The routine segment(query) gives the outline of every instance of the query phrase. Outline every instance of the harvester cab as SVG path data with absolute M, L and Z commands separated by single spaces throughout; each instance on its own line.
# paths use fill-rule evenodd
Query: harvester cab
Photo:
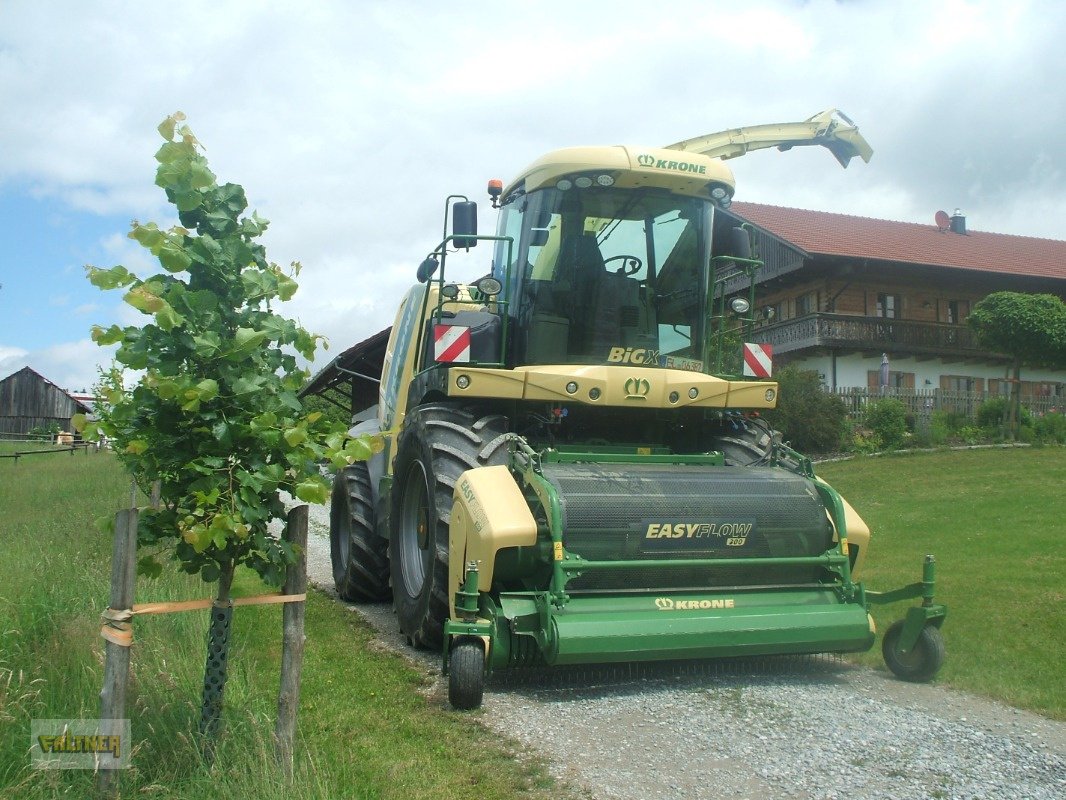
M 488 192 L 500 216 L 496 235 L 478 234 L 476 205 L 463 196 L 448 197 L 452 229 L 418 267 L 418 283 L 402 301 L 383 356 L 377 416 L 357 428 L 383 433 L 388 444 L 380 457 L 338 475 L 330 514 L 334 574 L 342 597 L 365 600 L 392 598 L 402 631 L 415 646 L 442 647 L 453 706 L 468 709 L 480 705 L 486 671 L 517 666 L 715 658 L 724 656 L 861 651 L 875 641 L 870 603 L 923 598 L 885 637 L 885 658 L 895 673 L 912 680 L 929 679 L 944 655 L 939 631 L 946 609 L 933 601 L 934 563 L 928 556 L 921 582 L 879 596 L 858 581 L 871 534 L 862 519 L 757 413 L 777 403 L 777 383 L 740 378 L 740 345 L 752 332 L 760 260 L 753 227 L 728 210 L 736 182 L 722 160 L 764 147 L 826 146 L 844 167 L 854 155 L 868 161 L 872 151 L 851 121 L 833 109 L 799 123 L 730 130 L 660 148 L 620 146 L 568 148 L 543 155 L 508 185 L 492 182 Z M 485 276 L 468 284 L 448 282 L 448 259 L 478 246 L 493 253 Z

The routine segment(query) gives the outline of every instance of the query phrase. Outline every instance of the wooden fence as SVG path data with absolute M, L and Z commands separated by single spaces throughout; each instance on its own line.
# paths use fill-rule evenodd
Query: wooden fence
M 857 421 L 862 419 L 869 404 L 888 397 L 901 400 L 919 424 L 927 423 L 934 411 L 955 412 L 976 420 L 977 411 L 984 402 L 1004 397 L 998 393 L 934 388 L 926 389 L 900 388 L 887 387 L 882 389 L 852 388 L 840 388 L 831 392 L 843 400 L 847 408 L 849 418 Z M 1038 417 L 1049 412 L 1066 412 L 1066 398 L 1055 396 L 1032 396 L 1022 395 L 1020 404 Z

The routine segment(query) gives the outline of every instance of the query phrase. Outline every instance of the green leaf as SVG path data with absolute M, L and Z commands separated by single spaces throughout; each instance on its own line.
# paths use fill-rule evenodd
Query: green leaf
M 251 394 L 259 391 L 265 379 L 263 376 L 244 376 L 233 382 L 233 392 L 237 395 L 242 395 Z
M 108 290 L 126 286 L 136 281 L 136 276 L 123 266 L 119 265 L 108 269 L 102 269 L 91 266 L 85 266 L 88 279 L 95 286 L 101 289 Z
M 138 559 L 137 564 L 137 574 L 150 579 L 158 577 L 162 572 L 163 566 L 153 555 L 145 555 Z
M 83 431 L 88 421 L 86 415 L 82 413 L 76 413 L 71 418 L 71 424 L 75 431 L 79 432 Z
M 289 428 L 284 433 L 284 437 L 287 443 L 292 447 L 296 447 L 307 440 L 307 430 L 301 427 Z
M 184 324 L 185 318 L 181 315 L 172 307 L 164 302 L 163 306 L 155 315 L 156 324 L 164 331 L 170 331 Z
M 297 484 L 295 490 L 296 497 L 308 503 L 321 504 L 326 503 L 329 493 L 324 480 L 314 478 L 310 478 Z
M 123 299 L 130 305 L 143 312 L 153 314 L 161 310 L 167 304 L 161 298 L 151 292 L 144 283 L 128 291 Z
M 184 249 L 179 245 L 173 242 L 166 242 L 159 250 L 157 254 L 161 265 L 169 272 L 176 273 L 187 270 L 192 263 L 192 259 Z
M 216 563 L 212 562 L 207 564 L 202 568 L 200 573 L 203 580 L 210 583 L 218 580 L 221 573 L 219 565 Z
M 220 338 L 217 332 L 211 331 L 206 331 L 201 334 L 193 337 L 194 348 L 197 356 L 201 358 L 209 358 L 215 355 L 218 351 L 220 347 Z
M 188 212 L 198 208 L 204 203 L 204 196 L 202 191 L 192 189 L 184 191 L 176 191 L 174 194 L 174 204 L 179 212 Z
M 106 330 L 98 325 L 94 325 L 91 330 L 91 337 L 93 341 L 102 346 L 114 344 L 123 340 L 125 336 L 125 331 L 116 325 L 112 325 Z
M 239 327 L 236 331 L 234 338 L 234 348 L 230 352 L 231 354 L 243 356 L 250 353 L 267 339 L 267 333 L 249 328 Z
M 298 284 L 295 280 L 281 273 L 278 277 L 278 296 L 283 301 L 289 301 L 294 295 L 298 288 Z
M 149 446 L 147 442 L 143 440 L 137 439 L 129 442 L 124 452 L 133 455 L 140 455 L 147 451 Z
M 355 461 L 366 461 L 370 459 L 373 453 L 367 441 L 361 437 L 349 441 L 343 450 Z
M 206 159 L 198 156 L 193 159 L 189 166 L 189 185 L 194 189 L 202 189 L 215 185 L 216 177 L 207 166 Z
M 165 139 L 169 141 L 173 139 L 177 124 L 187 119 L 182 111 L 178 111 L 167 117 L 157 128 L 161 136 Z
M 196 386 L 200 401 L 209 401 L 218 395 L 219 391 L 219 385 L 217 381 L 213 379 L 206 379 L 199 382 Z
M 157 256 L 166 239 L 164 234 L 155 223 L 148 223 L 144 225 L 140 225 L 135 223 L 127 237 L 133 239 Z

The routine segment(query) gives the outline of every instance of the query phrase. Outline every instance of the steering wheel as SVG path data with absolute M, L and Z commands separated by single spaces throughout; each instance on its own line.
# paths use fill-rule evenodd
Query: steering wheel
M 625 276 L 629 276 L 634 274 L 641 270 L 643 266 L 643 261 L 638 257 L 631 255 L 618 255 L 605 259 L 604 264 L 605 267 L 612 262 L 621 260 L 623 263 L 616 273 Z

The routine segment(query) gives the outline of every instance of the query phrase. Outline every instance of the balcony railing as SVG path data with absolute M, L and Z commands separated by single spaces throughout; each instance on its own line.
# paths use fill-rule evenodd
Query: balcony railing
M 763 326 L 755 332 L 756 341 L 772 344 L 776 355 L 807 348 L 824 347 L 839 349 L 882 351 L 899 354 L 965 356 L 994 356 L 976 344 L 971 330 L 967 326 L 825 313 L 816 313 L 800 318 Z

